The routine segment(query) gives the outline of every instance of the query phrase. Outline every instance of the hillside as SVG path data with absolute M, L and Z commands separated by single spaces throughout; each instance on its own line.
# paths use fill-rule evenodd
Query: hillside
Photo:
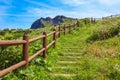
M 59 16 L 57 16 L 53 18 L 49 17 L 43 18 L 42 17 L 34 22 L 33 23 L 31 26 L 31 29 L 35 29 L 39 28 L 48 27 L 48 26 L 60 24 L 66 22 L 66 20 L 75 20 L 75 19 L 63 16 L 57 15 Z
M 79 25 L 76 30 L 73 31 L 69 34 L 65 35 L 61 35 L 61 36 L 57 41 L 56 49 L 50 48 L 47 52 L 48 55 L 47 56 L 46 60 L 44 60 L 40 57 L 31 62 L 29 68 L 27 69 L 22 68 L 14 72 L 12 72 L 1 79 L 4 80 L 8 79 L 19 80 L 40 80 L 38 79 L 45 80 L 119 80 L 120 78 L 120 17 L 117 18 L 112 18 L 106 19 L 99 21 L 94 24 L 89 24 L 91 23 L 84 24 L 82 19 L 79 21 Z

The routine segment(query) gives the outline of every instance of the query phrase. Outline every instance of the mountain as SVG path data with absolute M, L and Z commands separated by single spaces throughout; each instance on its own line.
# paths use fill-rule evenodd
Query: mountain
M 46 25 L 46 23 L 49 24 L 54 25 L 62 23 L 64 23 L 66 19 L 73 20 L 73 18 L 69 18 L 64 16 L 57 15 L 59 16 L 57 16 L 53 18 L 49 17 L 43 18 L 42 17 L 34 22 L 33 23 L 31 26 L 31 29 L 34 29 L 46 27 L 45 23 Z

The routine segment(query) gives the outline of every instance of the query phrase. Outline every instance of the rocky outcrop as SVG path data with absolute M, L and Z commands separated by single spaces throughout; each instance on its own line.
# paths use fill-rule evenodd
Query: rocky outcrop
M 65 19 L 69 19 L 67 18 L 69 17 L 61 16 L 57 16 L 53 18 L 48 17 L 44 18 L 42 18 L 42 17 L 34 22 L 31 26 L 31 30 L 32 29 L 42 28 L 45 27 L 45 23 L 55 24 L 53 25 L 59 24 L 65 22 Z M 72 18 L 68 18 L 70 19 L 72 19 Z
M 31 26 L 31 30 L 32 29 L 42 28 L 45 27 L 42 21 L 42 19 L 38 20 L 40 19 L 36 20 Z
M 53 18 L 53 24 L 59 24 L 65 22 L 65 19 L 68 17 L 62 16 L 55 16 L 57 17 Z

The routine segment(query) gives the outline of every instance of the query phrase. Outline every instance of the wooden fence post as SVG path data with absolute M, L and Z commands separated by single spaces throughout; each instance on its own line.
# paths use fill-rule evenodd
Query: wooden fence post
M 94 22 L 95 24 L 96 20 L 94 17 Z
M 72 24 L 70 24 L 70 33 L 72 30 Z
M 55 26 L 53 30 L 55 33 L 53 35 L 53 40 L 55 41 L 53 45 L 55 49 L 56 47 L 56 29 Z
M 114 15 L 109 16 L 112 18 L 113 16 Z
M 45 48 L 45 50 L 43 52 L 43 58 L 46 58 L 46 40 L 47 36 L 46 32 L 43 32 L 43 34 L 45 37 L 43 39 L 43 48 Z
M 61 29 L 60 23 L 58 28 L 59 34 L 58 35 L 60 38 L 60 31 L 61 33 L 60 29 L 61 31 L 60 27 Z
M 91 16 L 91 23 L 93 23 L 93 18 Z
M 64 23 L 64 36 L 66 33 L 66 27 Z
M 74 31 L 76 28 L 76 23 L 74 23 Z
M 104 17 L 102 17 L 102 20 L 104 20 Z
M 72 24 L 71 23 L 71 29 L 72 27 L 71 31 L 72 30 L 74 29 L 74 25 Z
M 26 67 L 27 69 L 28 65 L 28 53 L 29 41 L 28 36 L 24 35 L 23 38 L 23 40 L 27 41 L 25 42 L 27 43 L 23 44 L 23 60 L 27 61 L 26 62 L 25 68 Z
M 69 34 L 71 31 L 71 25 L 69 23 Z
M 76 25 L 77 23 L 77 27 L 79 27 L 79 22 L 78 19 Z

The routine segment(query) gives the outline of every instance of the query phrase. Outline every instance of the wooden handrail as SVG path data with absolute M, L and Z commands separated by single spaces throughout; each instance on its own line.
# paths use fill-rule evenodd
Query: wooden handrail
M 24 40 L 0 40 L 0 46 L 5 46 L 16 45 L 21 44 L 25 44 L 27 42 Z
M 52 41 L 51 43 L 47 45 L 46 49 L 48 49 L 51 45 L 55 43 L 55 41 Z
M 4 76 L 5 75 L 11 71 L 16 69 L 24 65 L 27 67 L 28 67 L 28 63 L 31 61 L 41 53 L 43 52 L 43 57 L 46 58 L 46 51 L 49 47 L 53 45 L 55 49 L 56 45 L 56 36 L 57 34 L 60 38 L 60 35 L 63 31 L 65 35 L 67 31 L 66 28 L 74 27 L 74 25 L 70 25 L 66 27 L 64 24 L 63 29 L 62 29 L 60 25 L 56 27 L 55 25 L 53 32 L 46 34 L 46 31 L 45 33 L 44 31 L 42 36 L 39 36 L 35 38 L 29 40 L 28 37 L 29 36 L 23 36 L 23 40 L 0 40 L 0 46 L 9 46 L 14 45 L 23 44 L 23 61 L 20 62 L 7 68 L 2 70 L 1 72 L 0 70 L 0 77 Z M 36 53 L 29 57 L 28 54 L 29 44 L 38 40 L 41 40 L 39 39 L 43 39 L 43 48 L 40 50 L 36 52 Z M 53 35 L 53 41 L 47 45 L 47 37 L 50 36 Z M 56 29 L 57 27 L 58 29 L 59 30 Z
M 48 34 L 47 33 L 47 37 L 54 34 L 56 31 L 54 31 Z
M 55 34 L 58 35 L 60 32 L 59 31 Z
M 44 35 L 37 37 L 29 40 L 29 43 L 36 41 L 45 37 Z
M 0 72 L 0 77 L 4 76 L 5 75 L 11 71 L 12 71 L 26 64 L 26 61 L 22 61 L 18 63 L 7 68 L 1 71 Z
M 28 62 L 29 62 L 36 57 L 46 49 L 44 48 L 38 51 L 30 57 L 29 56 Z

